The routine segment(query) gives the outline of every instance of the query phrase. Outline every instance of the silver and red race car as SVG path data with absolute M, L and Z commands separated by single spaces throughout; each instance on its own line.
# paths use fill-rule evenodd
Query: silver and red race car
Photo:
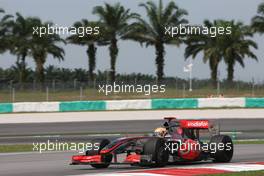
M 95 168 L 106 168 L 111 164 L 128 164 L 147 167 L 162 167 L 170 163 L 178 163 L 211 160 L 215 162 L 230 162 L 233 156 L 233 143 L 231 137 L 224 135 L 220 135 L 219 128 L 217 132 L 216 126 L 208 120 L 178 120 L 172 117 L 165 118 L 165 122 L 162 127 L 157 128 L 152 136 L 126 137 L 117 139 L 111 142 L 107 139 L 95 139 L 91 142 L 93 146 L 98 146 L 88 151 L 87 150 L 85 155 L 78 155 L 72 156 L 72 165 L 90 165 Z M 207 140 L 201 140 L 202 135 L 206 136 L 207 133 Z

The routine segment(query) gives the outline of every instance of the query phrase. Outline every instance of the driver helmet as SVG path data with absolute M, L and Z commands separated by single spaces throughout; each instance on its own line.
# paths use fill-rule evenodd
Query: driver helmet
M 163 127 L 159 127 L 155 129 L 154 134 L 156 136 L 161 137 L 165 137 L 167 133 L 167 129 Z

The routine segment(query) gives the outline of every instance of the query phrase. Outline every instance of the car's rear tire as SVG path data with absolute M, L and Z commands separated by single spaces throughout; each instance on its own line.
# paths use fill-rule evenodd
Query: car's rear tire
M 143 163 L 140 165 L 144 166 L 161 167 L 165 166 L 168 162 L 169 157 L 169 153 L 166 149 L 165 151 L 165 140 L 161 138 L 151 138 L 144 144 L 143 151 L 143 155 L 148 155 L 152 156 L 151 160 L 155 163 L 153 165 L 153 163 L 149 165 L 150 164 L 145 164 Z
M 107 139 L 93 139 L 91 142 L 92 146 L 93 146 L 92 150 L 90 150 L 86 151 L 86 155 L 92 156 L 95 155 L 99 155 L 101 150 L 111 142 Z M 107 168 L 110 164 L 108 163 L 104 163 L 102 164 L 91 164 L 92 167 L 99 169 Z M 105 162 L 111 162 L 112 158 L 112 155 L 108 155 L 104 157 L 104 160 L 108 160 Z M 95 145 L 100 147 L 96 149 L 95 149 Z
M 216 150 L 214 151 L 210 151 L 210 154 L 213 159 L 214 162 L 230 162 L 233 156 L 233 151 L 234 149 L 232 140 L 229 136 L 225 135 L 215 135 L 217 136 L 213 136 L 210 141 L 210 145 L 212 144 L 216 146 Z M 224 145 L 224 147 L 221 147 L 221 150 L 219 146 L 220 145 Z

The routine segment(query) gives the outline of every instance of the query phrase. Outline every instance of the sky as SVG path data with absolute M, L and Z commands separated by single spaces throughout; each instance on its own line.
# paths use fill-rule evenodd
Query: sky
M 92 14 L 92 10 L 94 6 L 101 5 L 105 2 L 112 3 L 120 2 L 124 6 L 131 9 L 132 12 L 136 12 L 140 14 L 145 18 L 146 16 L 144 8 L 138 6 L 139 3 L 148 1 L 142 0 L 76 0 L 72 1 L 64 0 L 0 0 L 0 8 L 5 9 L 6 13 L 13 14 L 18 12 L 25 16 L 35 16 L 40 18 L 44 21 L 51 21 L 56 24 L 63 26 L 70 26 L 75 22 L 85 18 L 91 20 L 98 20 L 98 17 Z M 260 0 L 198 0 L 176 0 L 175 2 L 179 7 L 187 10 L 189 14 L 186 18 L 188 19 L 190 24 L 201 24 L 206 19 L 212 20 L 217 19 L 224 19 L 229 20 L 234 19 L 249 24 L 251 19 L 256 13 L 258 4 L 264 1 Z M 155 60 L 155 49 L 151 46 L 146 48 L 135 42 L 131 41 L 119 41 L 119 54 L 117 59 L 116 68 L 118 73 L 138 73 L 151 74 L 155 75 L 156 71 Z M 254 51 L 258 57 L 259 61 L 246 58 L 245 63 L 246 67 L 243 69 L 238 63 L 235 67 L 235 80 L 253 81 L 261 83 L 264 81 L 264 61 L 263 57 L 264 49 L 264 36 L 256 34 L 253 39 L 258 43 L 259 49 Z M 63 46 L 66 52 L 65 61 L 59 62 L 50 56 L 48 58 L 45 66 L 52 65 L 73 69 L 78 68 L 88 69 L 88 61 L 86 53 L 86 47 L 73 45 L 69 45 Z M 164 70 L 165 76 L 175 76 L 183 78 L 188 78 L 188 74 L 183 71 L 183 67 L 190 62 L 184 60 L 184 52 L 185 46 L 183 45 L 178 48 L 175 46 L 166 46 L 165 66 Z M 202 54 L 199 54 L 193 62 L 193 75 L 197 78 L 202 79 L 210 77 L 210 72 L 208 64 L 204 64 L 202 60 Z M 97 51 L 97 65 L 96 70 L 106 70 L 110 68 L 110 61 L 108 47 L 99 47 Z M 15 63 L 16 56 L 5 53 L 0 56 L 0 67 L 7 68 Z M 220 79 L 226 79 L 226 66 L 222 61 L 219 69 Z M 35 65 L 32 58 L 28 57 L 27 64 L 34 69 Z M 164 0 L 165 5 L 168 1 Z M 159 0 L 153 0 L 155 2 Z

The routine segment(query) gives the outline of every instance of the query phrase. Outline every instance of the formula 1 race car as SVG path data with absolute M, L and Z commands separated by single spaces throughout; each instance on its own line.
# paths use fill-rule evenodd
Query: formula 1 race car
M 107 139 L 94 139 L 92 142 L 96 147 L 91 150 L 86 151 L 86 155 L 77 155 L 72 157 L 72 165 L 90 165 L 95 168 L 106 168 L 111 164 L 128 164 L 147 167 L 162 167 L 169 163 L 190 162 L 211 160 L 215 162 L 230 162 L 233 156 L 233 144 L 232 140 L 229 136 L 217 134 L 212 134 L 216 126 L 207 120 L 178 120 L 172 117 L 165 118 L 165 122 L 162 127 L 157 128 L 152 136 L 129 137 L 119 138 L 111 142 Z M 209 134 L 205 142 L 200 139 L 200 134 L 205 134 Z

